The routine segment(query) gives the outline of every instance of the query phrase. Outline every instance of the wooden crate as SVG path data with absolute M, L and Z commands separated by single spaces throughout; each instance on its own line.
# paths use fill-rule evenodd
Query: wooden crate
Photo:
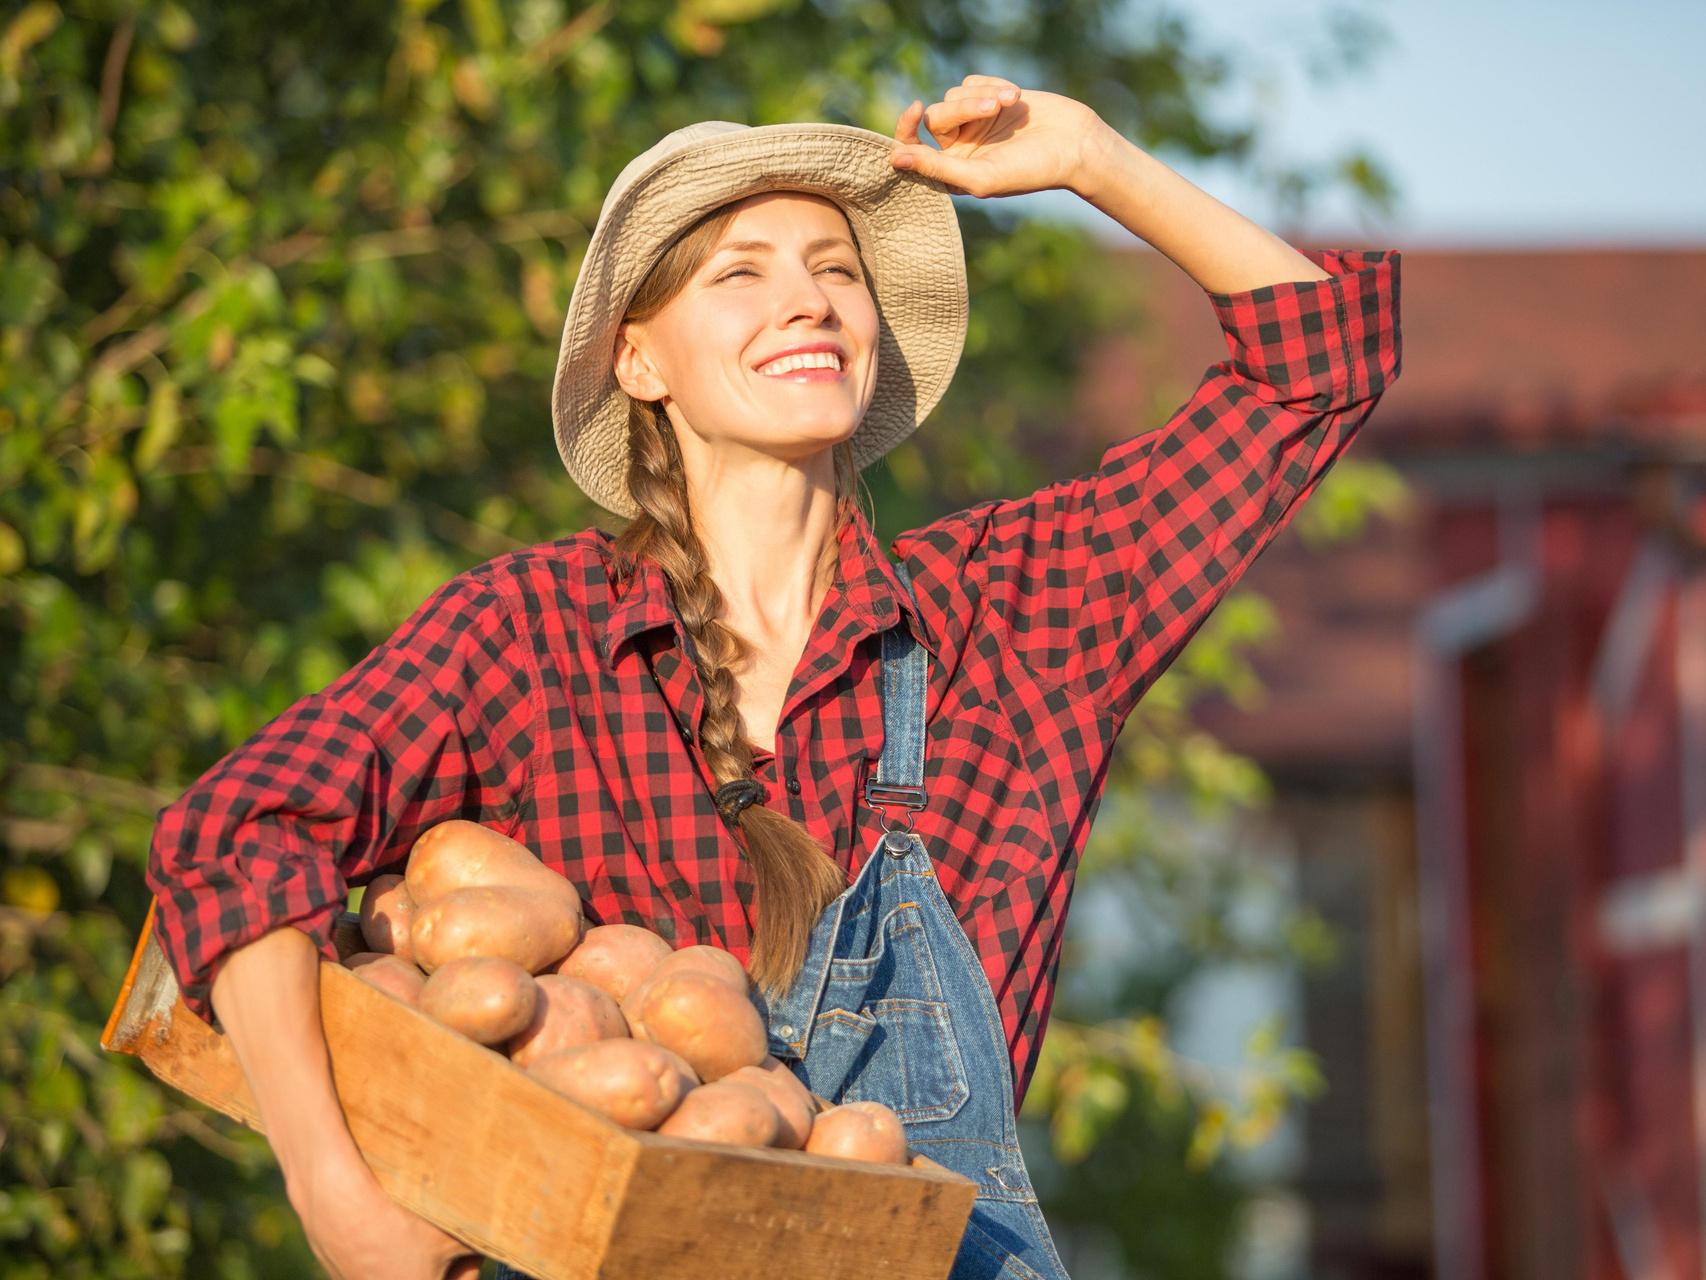
M 946 1278 L 974 1201 L 975 1184 L 918 1154 L 906 1166 L 865 1164 L 786 1150 L 730 1147 L 625 1129 L 547 1089 L 499 1053 L 459 1035 L 358 979 L 352 971 L 321 960 L 321 1009 L 335 1086 L 356 1143 L 381 1184 L 398 1202 L 480 1252 L 545 1280 L 615 1277 L 655 1280 L 772 1280 L 779 1271 L 822 1277 Z M 185 1005 L 153 928 L 152 905 L 101 1045 L 137 1056 L 164 1082 L 259 1131 L 259 1115 L 233 1047 Z M 346 913 L 336 935 L 340 955 L 363 949 L 354 915 Z

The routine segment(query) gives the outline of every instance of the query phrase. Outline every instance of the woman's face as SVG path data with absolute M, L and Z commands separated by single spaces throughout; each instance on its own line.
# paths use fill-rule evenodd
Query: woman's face
M 764 192 L 742 200 L 716 248 L 667 306 L 647 321 L 623 323 L 616 343 L 615 376 L 628 394 L 644 400 L 662 400 L 686 455 L 708 454 L 733 463 L 743 451 L 796 462 L 817 455 L 854 433 L 870 403 L 877 371 L 878 316 L 844 213 L 829 199 L 801 192 Z M 839 367 L 778 371 L 762 367 L 798 346 L 827 346 L 838 358 Z

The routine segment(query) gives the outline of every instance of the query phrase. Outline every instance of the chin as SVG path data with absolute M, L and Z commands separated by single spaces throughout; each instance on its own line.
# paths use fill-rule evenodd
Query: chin
M 785 441 L 771 440 L 771 449 L 785 448 L 790 456 L 805 456 L 837 445 L 853 436 L 859 427 L 862 417 L 845 415 L 811 422 L 792 421 L 788 425 Z

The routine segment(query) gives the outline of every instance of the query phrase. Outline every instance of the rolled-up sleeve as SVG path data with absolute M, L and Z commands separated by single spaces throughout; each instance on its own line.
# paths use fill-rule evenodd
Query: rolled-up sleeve
M 506 598 L 470 571 L 435 591 L 395 633 L 331 685 L 298 701 L 215 764 L 179 798 L 158 813 L 145 878 L 156 899 L 155 929 L 188 1006 L 205 1021 L 215 1021 L 209 997 L 213 978 L 227 954 L 282 925 L 293 925 L 308 935 L 327 959 L 337 959 L 332 932 L 350 888 L 401 864 L 416 835 L 452 816 L 499 822 L 522 806 L 530 786 L 529 763 L 537 730 L 538 670 Z
M 1226 340 L 1228 359 L 1208 368 L 1192 395 L 1166 422 L 1107 449 L 1097 470 L 1014 499 L 980 504 L 896 539 L 895 548 L 911 547 L 921 594 L 942 598 L 987 623 L 1032 675 L 1123 721 L 1247 568 L 1289 521 L 1351 441 L 1400 370 L 1398 251 L 1304 250 L 1329 278 L 1269 285 L 1240 293 L 1207 293 Z

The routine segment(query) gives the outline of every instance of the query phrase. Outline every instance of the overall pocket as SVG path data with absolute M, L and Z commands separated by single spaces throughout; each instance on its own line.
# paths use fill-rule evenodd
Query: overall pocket
M 885 1103 L 906 1123 L 949 1119 L 961 1110 L 970 1095 L 969 1081 L 926 934 L 919 904 L 908 902 L 891 909 L 869 941 L 866 955 L 832 959 L 803 1072 L 813 1090 L 835 1101 L 871 1100 Z M 855 937 L 870 920 L 848 922 Z

